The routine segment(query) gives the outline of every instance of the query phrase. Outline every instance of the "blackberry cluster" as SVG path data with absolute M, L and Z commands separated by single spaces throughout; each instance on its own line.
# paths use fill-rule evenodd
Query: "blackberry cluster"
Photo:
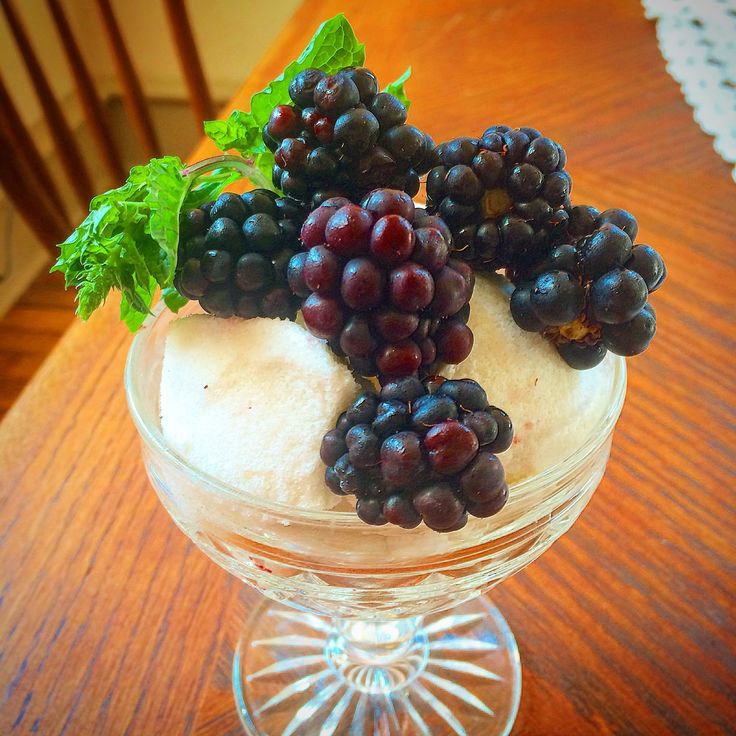
M 197 300 L 206 312 L 224 318 L 236 315 L 244 319 L 259 316 L 294 319 L 301 303 L 288 287 L 286 272 L 290 259 L 300 248 L 299 233 L 307 213 L 302 204 L 288 197 L 281 197 L 265 189 L 258 189 L 244 194 L 223 193 L 215 200 L 183 214 L 180 223 L 180 238 L 175 285 L 178 291 L 188 299 Z
M 407 110 L 394 95 L 380 91 L 375 75 L 366 68 L 345 68 L 333 76 L 316 69 L 303 70 L 292 81 L 288 90 L 294 105 L 280 105 L 274 108 L 263 131 L 264 142 L 274 154 L 273 184 L 277 189 L 314 207 L 332 196 L 347 196 L 353 201 L 358 201 L 374 188 L 387 187 L 403 190 L 412 196 L 419 191 L 419 175 L 427 172 L 434 161 L 434 142 L 417 128 L 406 124 Z
M 619 355 L 631 356 L 644 352 L 656 332 L 656 317 L 647 297 L 662 285 L 666 275 L 665 263 L 655 249 L 645 244 L 634 245 L 638 228 L 635 218 L 625 210 L 611 209 L 599 214 L 594 208 L 584 206 L 571 209 L 570 233 L 578 236 L 570 242 L 558 245 L 534 267 L 515 272 L 512 277 L 515 285 L 510 304 L 513 318 L 523 330 L 541 333 L 553 341 L 564 360 L 573 368 L 585 369 L 598 365 L 608 350 Z
M 416 212 L 411 197 L 403 191 L 383 189 L 371 192 L 359 206 L 339 197 L 329 199 L 309 214 L 301 230 L 301 239 L 306 250 L 293 256 L 288 268 L 288 280 L 293 292 L 304 299 L 302 313 L 307 328 L 316 336 L 329 341 L 334 351 L 349 358 L 351 367 L 362 376 L 380 376 L 381 380 L 427 373 L 435 362 L 459 363 L 469 355 L 474 337 L 466 324 L 474 282 L 472 270 L 466 263 L 449 258 L 449 244 L 440 224 L 422 214 L 419 218 L 420 228 L 414 221 Z
M 427 208 L 430 213 L 438 213 L 448 224 L 452 231 L 455 252 L 462 258 L 485 270 L 524 267 L 539 260 L 549 251 L 551 244 L 566 229 L 571 179 L 565 169 L 566 155 L 562 146 L 530 127 L 512 129 L 501 124 L 487 128 L 481 138 L 460 137 L 439 145 L 435 151 L 440 163 L 431 170 L 427 178 Z
M 464 527 L 469 515 L 484 518 L 496 514 L 507 503 L 508 491 L 503 467 L 496 454 L 508 449 L 513 439 L 512 425 L 507 413 L 489 404 L 486 393 L 478 383 L 469 379 L 451 380 L 435 377 L 421 381 L 412 376 L 385 383 L 379 394 L 370 392 L 360 396 L 338 419 L 336 427 L 323 437 L 320 455 L 327 467 L 325 475 L 326 484 L 337 495 L 356 495 L 357 514 L 366 523 L 376 525 L 390 523 L 406 528 L 414 528 L 422 522 L 435 531 L 450 532 Z

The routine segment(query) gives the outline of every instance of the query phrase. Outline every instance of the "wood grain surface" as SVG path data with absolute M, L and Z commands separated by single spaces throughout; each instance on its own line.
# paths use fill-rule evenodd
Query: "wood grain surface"
M 541 559 L 493 594 L 517 635 L 523 663 L 522 703 L 514 734 L 734 734 L 736 727 L 734 636 L 734 407 L 736 395 L 734 313 L 736 302 L 733 237 L 736 190 L 728 170 L 697 125 L 657 50 L 654 27 L 634 0 L 490 3 L 483 0 L 416 3 L 317 0 L 302 5 L 232 102 L 241 105 L 303 48 L 319 21 L 343 9 L 368 47 L 368 64 L 386 81 L 413 64 L 411 120 L 439 140 L 478 132 L 493 122 L 537 126 L 567 147 L 575 202 L 629 208 L 639 217 L 641 241 L 653 243 L 666 256 L 671 278 L 654 298 L 660 331 L 646 355 L 630 361 L 630 388 L 605 479 L 578 524 Z M 203 557 L 173 525 L 147 484 L 124 398 L 121 369 L 130 340 L 111 305 L 86 325 L 72 326 L 0 427 L 0 734 L 237 734 L 238 726 L 228 683 L 235 634 L 256 596 Z M 211 149 L 202 145 L 193 160 Z
M 65 291 L 63 274 L 46 272 L 53 262 L 49 260 L 48 265 L 31 283 L 27 290 L 0 320 L 0 421 L 11 408 L 19 395 L 74 320 L 74 296 L 72 291 Z

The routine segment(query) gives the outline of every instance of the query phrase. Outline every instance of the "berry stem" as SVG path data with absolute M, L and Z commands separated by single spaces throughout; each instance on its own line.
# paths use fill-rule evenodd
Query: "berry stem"
M 214 170 L 225 168 L 237 170 L 258 187 L 273 190 L 271 182 L 267 180 L 260 170 L 255 166 L 253 160 L 236 155 L 228 154 L 223 154 L 202 160 L 181 170 L 181 174 L 185 179 L 189 179 L 190 188 L 199 177 Z

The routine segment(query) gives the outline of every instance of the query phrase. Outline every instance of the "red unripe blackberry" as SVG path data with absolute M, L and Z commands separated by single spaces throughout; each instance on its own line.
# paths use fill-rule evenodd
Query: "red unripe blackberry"
M 308 215 L 301 230 L 301 238 L 308 253 L 293 256 L 288 268 L 289 280 L 298 296 L 307 298 L 304 304 L 305 325 L 317 336 L 329 340 L 332 348 L 348 358 L 353 369 L 364 375 L 378 375 L 380 380 L 406 375 L 428 374 L 435 361 L 454 362 L 465 359 L 472 345 L 472 334 L 464 322 L 473 287 L 472 269 L 464 262 L 448 258 L 449 248 L 441 221 L 428 217 L 420 229 L 398 212 L 410 213 L 405 193 L 393 190 L 375 190 L 364 200 L 373 210 L 339 199 L 329 199 Z

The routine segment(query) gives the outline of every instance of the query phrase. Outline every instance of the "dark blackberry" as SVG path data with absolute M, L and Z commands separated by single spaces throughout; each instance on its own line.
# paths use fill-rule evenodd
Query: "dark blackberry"
M 630 321 L 639 313 L 646 303 L 648 294 L 646 283 L 642 277 L 636 272 L 624 268 L 609 271 L 593 282 L 590 293 L 590 304 L 594 318 L 601 323 L 610 324 L 619 324 Z
M 578 370 L 585 370 L 596 366 L 604 359 L 607 352 L 606 346 L 602 341 L 597 341 L 590 344 L 584 342 L 572 341 L 561 343 L 556 346 L 558 352 L 568 365 Z
M 177 282 L 179 291 L 182 291 L 182 281 L 186 286 L 186 291 L 190 298 L 198 299 L 204 295 L 209 285 L 209 282 L 202 273 L 200 260 L 196 258 L 190 258 L 183 263 L 177 274 Z
M 441 384 L 437 390 L 436 395 L 449 397 L 465 411 L 470 412 L 483 411 L 489 404 L 485 390 L 476 382 L 472 380 L 464 380 L 450 380 Z
M 241 227 L 239 224 L 229 218 L 220 217 L 212 221 L 205 235 L 204 246 L 206 250 L 223 250 L 234 254 L 239 253 L 244 251 L 245 245 Z
M 647 304 L 648 295 L 660 287 L 667 274 L 662 257 L 648 245 L 633 245 L 631 237 L 638 230 L 635 218 L 624 210 L 610 209 L 599 214 L 593 207 L 577 206 L 570 209 L 568 234 L 577 234 L 570 242 L 557 245 L 539 262 L 510 274 L 516 285 L 509 304 L 513 318 L 522 329 L 543 334 L 554 343 L 561 357 L 572 367 L 580 370 L 590 368 L 601 362 L 608 350 L 626 356 L 635 355 L 646 349 L 654 334 L 656 326 L 653 309 Z
M 438 423 L 447 421 L 457 419 L 459 415 L 457 405 L 455 401 L 449 397 L 435 394 L 427 394 L 416 399 L 412 405 L 411 420 L 413 428 L 417 431 L 422 432 L 426 432 L 428 428 Z
M 373 431 L 370 424 L 356 424 L 346 434 L 345 441 L 350 459 L 355 467 L 364 468 L 372 467 L 378 464 L 379 460 L 379 455 L 380 441 L 377 435 Z
M 642 309 L 632 320 L 623 323 L 603 325 L 601 332 L 602 343 L 612 352 L 625 356 L 632 356 L 642 353 L 648 346 L 656 331 L 656 315 L 652 306 L 647 303 Z
M 505 475 L 503 466 L 497 455 L 485 452 L 478 454 L 468 466 L 466 471 L 460 479 L 462 495 L 470 502 L 485 504 L 493 501 L 499 494 L 505 483 Z
M 576 239 L 582 236 L 591 234 L 597 228 L 597 219 L 600 213 L 596 208 L 588 205 L 575 205 L 570 208 L 568 226 L 568 235 L 572 238 Z
M 495 441 L 499 433 L 499 425 L 497 420 L 492 413 L 483 410 L 471 412 L 463 417 L 462 422 L 473 431 L 477 437 L 481 447 L 488 445 Z
M 299 294 L 309 295 L 307 290 L 288 273 L 290 260 L 300 248 L 299 234 L 307 212 L 302 204 L 287 197 L 281 197 L 267 190 L 254 190 L 240 196 L 232 193 L 223 193 L 214 201 L 200 208 L 183 213 L 175 282 L 176 287 L 184 297 L 199 301 L 204 310 L 219 317 L 238 316 L 244 318 L 259 316 L 294 319 L 300 304 Z
M 469 379 L 449 380 L 435 376 L 421 381 L 413 377 L 404 377 L 385 384 L 379 394 L 367 393 L 360 396 L 339 418 L 336 427 L 325 434 L 320 451 L 321 460 L 327 465 L 324 482 L 337 495 L 351 494 L 357 496 L 356 513 L 367 524 L 390 524 L 412 529 L 422 522 L 436 531 L 447 532 L 462 528 L 467 522 L 468 514 L 487 517 L 501 510 L 509 495 L 503 467 L 496 455 L 511 446 L 513 429 L 506 413 L 489 404 L 486 393 L 479 384 Z
M 491 500 L 491 501 L 484 503 L 467 502 L 467 511 L 468 513 L 479 518 L 487 518 L 494 515 L 500 511 L 507 502 L 509 493 L 508 487 L 505 483 Z
M 635 246 L 631 251 L 631 255 L 625 264 L 627 268 L 637 273 L 644 279 L 649 293 L 651 293 L 660 287 L 666 276 L 666 270 L 664 262 L 659 253 L 649 245 L 641 244 Z
M 347 68 L 329 76 L 316 69 L 303 70 L 290 82 L 289 93 L 294 105 L 278 105 L 273 111 L 264 132 L 264 142 L 274 153 L 275 164 L 272 174 L 273 185 L 290 196 L 317 207 L 325 197 L 325 192 L 343 194 L 358 202 L 372 189 L 389 187 L 403 190 L 413 197 L 419 189 L 419 175 L 425 173 L 436 162 L 433 156 L 434 144 L 429 137 L 414 127 L 406 124 L 406 109 L 398 99 L 389 93 L 379 92 L 375 75 L 366 68 Z
M 363 68 L 348 67 L 342 70 L 342 74 L 350 79 L 356 86 L 358 90 L 361 103 L 368 104 L 374 99 L 379 90 L 378 82 L 376 77 L 370 70 Z
M 316 86 L 326 75 L 321 70 L 313 68 L 309 68 L 299 73 L 291 82 L 289 86 L 289 94 L 294 104 L 301 108 L 308 108 L 314 104 L 314 91 Z
M 384 517 L 389 523 L 408 529 L 414 528 L 418 526 L 422 523 L 422 517 L 415 508 L 411 498 L 404 494 L 395 494 L 386 498 L 382 510 Z
M 569 216 L 564 208 L 569 205 L 571 180 L 564 168 L 566 158 L 563 149 L 558 144 L 531 128 L 512 129 L 507 126 L 492 126 L 479 138 L 457 138 L 437 146 L 436 153 L 439 164 L 430 170 L 427 179 L 427 211 L 439 213 L 451 227 L 455 249 L 459 257 L 474 263 L 477 267 L 492 271 L 501 268 L 516 270 L 525 268 L 544 257 L 567 227 Z
M 503 452 L 511 446 L 514 437 L 512 421 L 506 412 L 496 406 L 492 406 L 486 411 L 492 416 L 496 423 L 498 430 L 496 437 L 483 447 L 484 449 L 495 454 Z
M 600 227 L 606 224 L 615 225 L 625 232 L 632 242 L 635 240 L 638 233 L 638 225 L 636 220 L 633 215 L 625 210 L 618 208 L 612 208 L 600 213 L 597 218 L 597 226 Z
M 376 416 L 372 423 L 372 429 L 377 436 L 384 438 L 399 431 L 407 426 L 409 419 L 409 410 L 408 405 L 402 402 L 393 400 L 379 402 L 376 411 Z
M 199 302 L 203 309 L 209 313 L 224 318 L 229 318 L 235 315 L 235 310 L 236 306 L 230 287 L 224 284 L 210 284 L 205 294 L 200 297 Z
M 404 377 L 385 383 L 381 389 L 380 396 L 383 401 L 394 400 L 408 403 L 413 401 L 425 394 L 426 383 L 424 383 L 415 377 Z
M 248 215 L 248 210 L 241 197 L 234 193 L 227 192 L 220 195 L 214 202 L 209 214 L 209 218 L 213 222 L 219 218 L 224 217 L 233 220 L 240 225 L 244 222 Z M 195 216 L 193 213 L 201 212 L 201 210 L 192 210 L 190 214 L 185 215 L 184 222 Z
M 183 214 L 180 220 L 180 238 L 189 240 L 197 236 L 202 236 L 206 234 L 207 228 L 209 221 L 209 215 L 202 208 L 198 208 L 187 211 Z
M 605 224 L 598 229 L 591 235 L 583 238 L 578 248 L 580 269 L 587 279 L 596 279 L 615 267 L 623 266 L 631 254 L 633 245 L 631 240 L 625 232 L 615 225 Z
M 439 532 L 444 532 L 456 529 L 459 521 L 465 516 L 466 523 L 465 503 L 456 493 L 450 483 L 436 482 L 428 485 L 417 491 L 413 498 L 413 506 L 428 527 Z
M 332 465 L 347 452 L 347 446 L 345 440 L 345 435 L 337 429 L 334 429 L 324 435 L 321 445 L 320 452 L 320 456 L 323 462 L 327 465 Z
M 327 340 L 347 356 L 354 370 L 363 375 L 379 375 L 381 382 L 396 377 L 429 373 L 434 362 L 457 363 L 466 358 L 472 346 L 472 335 L 461 314 L 468 304 L 473 290 L 472 272 L 466 264 L 448 258 L 449 245 L 435 222 L 427 222 L 428 227 L 416 228 L 406 216 L 414 217 L 414 208 L 408 195 L 398 190 L 373 190 L 363 202 L 364 206 L 328 200 L 306 218 L 301 234 L 302 241 L 309 251 L 293 256 L 287 270 L 289 282 L 297 295 L 308 293 L 303 306 L 304 323 L 313 334 Z
M 436 346 L 438 359 L 441 363 L 457 364 L 462 362 L 471 352 L 474 340 L 472 331 L 460 318 L 444 321 L 432 336 Z
M 531 301 L 532 288 L 532 284 L 522 283 L 515 288 L 510 299 L 510 308 L 512 317 L 518 326 L 523 330 L 530 332 L 543 332 L 546 326 L 536 315 Z
M 373 393 L 365 393 L 360 395 L 346 411 L 346 420 L 353 426 L 360 423 L 370 423 L 375 416 L 377 408 L 377 401 Z
M 383 505 L 378 499 L 372 498 L 362 498 L 357 501 L 356 508 L 356 512 L 360 519 L 366 523 L 371 525 L 378 526 L 385 525 L 388 521 L 383 512 Z
M 572 321 L 581 313 L 585 305 L 585 292 L 579 281 L 569 274 L 563 271 L 552 270 L 541 274 L 534 282 L 531 288 L 530 300 L 533 313 L 544 325 L 553 326 L 563 325 Z
M 209 282 L 213 284 L 218 284 L 227 282 L 230 278 L 233 264 L 233 258 L 230 252 L 223 250 L 209 250 L 204 253 L 200 261 L 201 272 L 204 278 Z

